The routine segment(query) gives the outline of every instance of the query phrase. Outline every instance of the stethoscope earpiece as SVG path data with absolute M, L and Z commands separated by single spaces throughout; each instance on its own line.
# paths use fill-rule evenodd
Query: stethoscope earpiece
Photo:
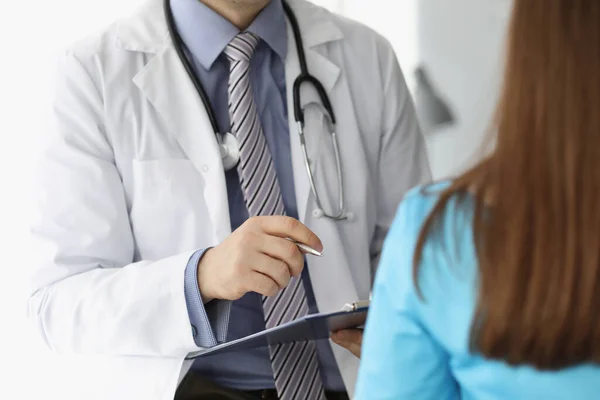
M 229 133 L 225 133 L 222 137 L 219 146 L 224 169 L 227 171 L 233 169 L 238 163 L 240 159 L 240 154 L 239 147 L 237 139 L 233 134 Z

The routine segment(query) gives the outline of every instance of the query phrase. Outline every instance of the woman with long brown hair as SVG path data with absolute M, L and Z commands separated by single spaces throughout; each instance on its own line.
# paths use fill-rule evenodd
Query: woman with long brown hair
M 454 399 L 567 400 L 600 399 L 600 0 L 515 0 L 510 30 L 504 88 L 494 127 L 494 150 L 469 172 L 451 181 L 413 190 L 403 201 L 386 242 L 375 285 L 373 301 L 367 325 L 357 392 L 357 399 L 437 400 Z

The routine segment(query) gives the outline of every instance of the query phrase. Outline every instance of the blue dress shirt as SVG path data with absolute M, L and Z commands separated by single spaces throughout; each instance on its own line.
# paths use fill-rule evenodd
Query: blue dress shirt
M 477 302 L 478 269 L 472 229 L 473 217 L 473 205 L 467 202 L 457 206 L 456 199 L 451 200 L 445 211 L 440 231 L 426 241 L 419 276 L 420 288 L 425 300 L 419 299 L 413 283 L 412 264 L 416 241 L 424 222 L 439 198 L 436 192 L 448 186 L 444 183 L 428 188 L 424 194 L 419 188 L 407 194 L 386 239 L 375 282 L 372 300 L 363 343 L 361 364 L 355 396 L 357 400 L 377 400 L 382 399 L 411 400 L 588 400 L 600 398 L 600 366 L 587 364 L 556 371 L 540 371 L 527 366 L 513 367 L 503 362 L 487 359 L 469 349 L 470 328 Z
M 261 39 L 251 60 L 250 78 L 259 116 L 277 174 L 287 215 L 298 218 L 291 157 L 288 122 L 284 62 L 287 52 L 287 29 L 281 0 L 272 0 L 261 12 L 247 30 L 255 34 Z M 197 0 L 171 0 L 174 19 L 196 73 L 203 84 L 215 112 L 221 132 L 230 128 L 228 105 L 229 60 L 222 53 L 226 46 L 240 31 L 227 20 Z M 232 303 L 227 331 L 227 302 L 215 300 L 203 306 L 197 282 L 197 263 L 205 250 L 198 250 L 191 259 L 186 270 L 185 289 L 187 305 L 195 341 L 199 346 L 210 347 L 221 341 L 230 341 L 266 329 L 260 296 L 255 293 L 249 293 L 239 300 Z M 274 387 L 273 374 L 267 347 L 248 351 L 212 356 L 196 360 L 192 367 L 204 376 L 221 385 L 240 389 L 253 390 Z M 225 172 L 232 230 L 237 229 L 249 217 L 236 169 Z M 317 347 L 325 389 L 341 391 L 345 389 L 328 341 L 321 341 Z M 306 268 L 303 274 L 310 312 L 318 312 Z

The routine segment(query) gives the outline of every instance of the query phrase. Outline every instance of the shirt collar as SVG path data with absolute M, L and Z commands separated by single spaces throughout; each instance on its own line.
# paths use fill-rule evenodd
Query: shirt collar
M 287 54 L 287 35 L 286 16 L 283 7 L 282 0 L 271 0 L 267 6 L 261 11 L 247 30 L 248 31 L 255 34 L 268 44 L 268 45 L 284 62 Z
M 192 54 L 205 69 L 209 70 L 228 44 L 241 31 L 229 21 L 198 0 L 171 0 L 171 7 L 179 35 Z M 261 38 L 284 61 L 287 54 L 287 33 L 285 15 L 282 4 L 282 0 L 271 0 L 268 4 L 258 15 L 247 30 Z

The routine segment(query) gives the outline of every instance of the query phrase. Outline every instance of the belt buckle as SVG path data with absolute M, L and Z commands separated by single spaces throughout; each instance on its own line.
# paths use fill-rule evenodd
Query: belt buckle
M 260 398 L 264 400 L 278 400 L 277 394 L 276 390 L 270 389 L 262 389 L 260 393 Z

